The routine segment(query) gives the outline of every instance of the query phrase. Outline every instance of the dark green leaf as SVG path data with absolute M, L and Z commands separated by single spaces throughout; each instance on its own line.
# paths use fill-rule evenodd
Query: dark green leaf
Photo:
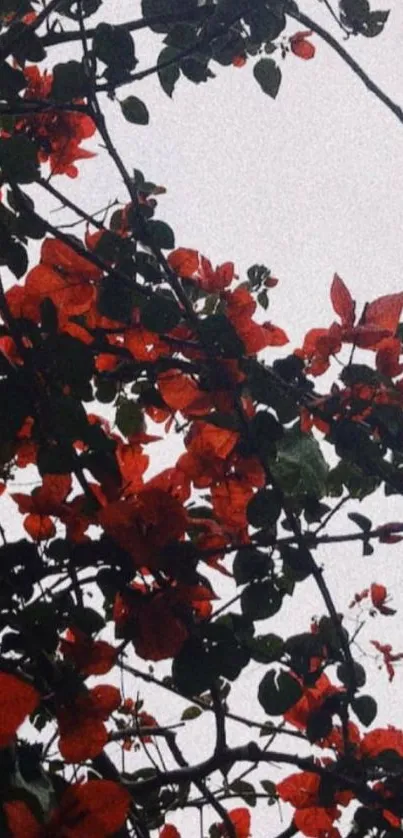
M 281 499 L 278 492 L 274 490 L 264 489 L 260 489 L 250 500 L 247 507 L 247 517 L 249 524 L 257 529 L 273 525 L 277 522 L 282 510 Z
M 119 401 L 116 413 L 116 425 L 124 436 L 128 437 L 137 433 L 143 428 L 143 413 L 137 401 L 127 399 Z
M 180 50 L 186 49 L 196 43 L 196 37 L 195 28 L 190 23 L 180 22 L 171 26 L 167 35 L 164 39 L 164 43 L 168 46 Z
M 181 719 L 183 721 L 192 720 L 199 717 L 202 713 L 202 709 L 199 706 L 193 705 L 188 707 L 182 712 Z
M 253 807 L 256 806 L 257 799 L 256 798 L 256 792 L 254 787 L 252 784 L 240 779 L 238 779 L 231 783 L 229 787 L 230 791 L 235 794 L 242 799 L 249 805 Z
M 348 687 L 353 687 L 352 680 L 351 666 L 343 662 L 337 668 L 337 676 L 344 685 Z M 354 661 L 353 666 L 355 683 L 358 687 L 362 687 L 366 681 L 366 674 L 362 665 Z
M 96 634 L 105 627 L 105 622 L 102 616 L 95 610 L 89 607 L 80 607 L 78 606 L 71 611 L 71 620 L 72 624 L 88 635 Z
M 9 33 L 13 40 L 12 53 L 17 62 L 23 66 L 28 61 L 36 63 L 42 61 L 46 56 L 46 52 L 42 44 L 41 38 L 28 26 L 21 22 L 17 22 L 10 28 Z
M 97 305 L 99 313 L 108 318 L 124 323 L 130 323 L 133 309 L 138 301 L 138 296 L 134 288 L 131 288 L 128 283 L 121 281 L 114 277 L 107 277 L 101 281 L 98 287 L 98 296 Z
M 273 782 L 269 780 L 261 780 L 260 783 L 266 793 L 271 797 L 275 797 L 277 793 L 276 790 L 276 784 Z
M 216 678 L 217 674 L 210 657 L 202 642 L 195 638 L 189 638 L 184 644 L 179 654 L 173 662 L 172 669 L 172 675 L 175 685 L 179 691 L 188 696 L 197 695 L 206 690 L 209 690 Z
M 245 20 L 248 24 L 250 28 L 250 37 L 253 42 L 260 43 L 277 39 L 286 26 L 286 19 L 284 14 L 273 13 L 271 10 L 264 6 L 255 7 L 252 5 L 250 9 L 245 14 Z
M 133 39 L 130 33 L 125 28 L 112 25 L 108 23 L 102 22 L 96 28 L 93 40 L 93 49 L 96 57 L 118 74 L 132 70 L 137 65 Z
M 276 671 L 272 670 L 265 674 L 259 686 L 258 697 L 260 704 L 268 715 L 282 715 L 293 706 L 302 697 L 302 688 L 297 680 L 289 674 L 282 670 L 277 676 Z
M 159 54 L 157 63 L 158 65 L 158 75 L 160 83 L 165 93 L 170 97 L 172 97 L 175 85 L 180 76 L 180 70 L 177 63 L 168 63 L 169 62 L 174 61 L 178 54 L 178 50 L 174 49 L 171 47 L 165 47 Z M 163 66 L 167 63 L 169 66 Z
M 353 512 L 348 514 L 348 518 L 354 522 L 363 532 L 369 532 L 372 527 L 372 523 L 370 519 L 365 516 L 358 513 Z
M 42 476 L 47 473 L 52 474 L 64 474 L 72 472 L 74 469 L 73 451 L 63 449 L 56 445 L 50 445 L 48 446 L 43 446 L 39 449 L 37 463 L 39 472 Z
M 75 60 L 72 60 L 65 63 L 56 64 L 53 69 L 52 97 L 58 101 L 71 101 L 76 98 L 80 98 L 86 93 L 88 85 L 88 80 L 82 63 Z
M 373 722 L 377 714 L 377 703 L 370 695 L 363 695 L 357 697 L 352 700 L 351 705 L 352 709 L 362 724 L 367 727 Z
M 275 480 L 288 495 L 295 495 L 308 494 L 319 498 L 325 493 L 328 470 L 328 466 L 317 441 L 312 434 L 300 432 L 299 426 L 295 426 L 291 429 L 286 431 L 284 436 L 277 446 L 277 459 L 272 463 L 271 468 Z
M 295 547 L 291 545 L 281 545 L 281 558 L 283 559 L 284 567 L 291 574 L 291 578 L 297 581 L 303 581 L 312 573 L 313 563 L 310 554 L 306 547 Z
M 254 65 L 253 72 L 255 77 L 263 92 L 267 94 L 272 98 L 275 99 L 279 90 L 281 82 L 281 70 L 272 58 L 262 58 Z
M 28 268 L 28 256 L 25 247 L 21 244 L 12 240 L 6 250 L 5 258 L 7 266 L 12 273 L 19 279 L 25 274 Z
M 128 122 L 141 125 L 147 125 L 149 122 L 149 113 L 145 104 L 138 98 L 134 96 L 129 96 L 119 103 L 123 114 L 123 115 Z
M 34 182 L 39 174 L 39 166 L 37 158 L 37 148 L 34 142 L 24 136 L 14 136 L 8 139 L 0 138 L 0 165 L 3 176 L 5 180 L 14 181 L 21 184 Z
M 247 586 L 242 593 L 241 598 L 241 606 L 243 615 L 252 621 L 266 619 L 274 615 L 280 610 L 283 598 L 283 593 L 270 581 L 264 582 L 256 582 Z
M 159 249 L 171 249 L 175 247 L 175 241 L 174 234 L 170 226 L 164 222 L 157 220 L 151 220 L 147 222 L 146 231 L 151 241 L 151 245 Z
M 0 96 L 5 99 L 13 98 L 17 96 L 17 94 L 27 86 L 27 81 L 22 71 L 16 68 L 11 67 L 8 63 L 4 62 L 0 65 Z
M 308 719 L 306 729 L 306 733 L 308 740 L 312 743 L 325 738 L 330 734 L 333 726 L 331 710 L 327 708 L 326 703 L 322 707 L 310 713 Z
M 197 84 L 202 82 L 206 82 L 209 78 L 213 78 L 214 75 L 207 65 L 208 63 L 208 58 L 202 58 L 191 57 L 184 59 L 180 62 L 180 68 L 185 76 L 191 81 Z
M 284 649 L 284 643 L 282 639 L 275 634 L 266 634 L 248 638 L 245 642 L 247 648 L 253 660 L 257 662 L 267 664 L 281 659 Z
M 146 303 L 141 311 L 141 322 L 145 329 L 158 334 L 168 333 L 177 326 L 181 318 L 181 313 L 178 304 L 171 298 L 164 297 L 161 295 L 154 294 Z
M 237 585 L 242 585 L 257 579 L 261 579 L 268 575 L 269 570 L 273 567 L 273 562 L 270 557 L 254 548 L 249 548 L 238 551 L 235 557 L 233 565 L 233 573 Z
M 80 19 L 76 8 L 77 4 L 75 0 L 63 0 L 58 5 L 57 10 L 58 14 L 62 14 L 72 19 L 77 21 Z M 97 11 L 102 4 L 102 0 L 81 0 L 80 7 L 81 5 L 81 13 L 85 19 L 89 17 Z

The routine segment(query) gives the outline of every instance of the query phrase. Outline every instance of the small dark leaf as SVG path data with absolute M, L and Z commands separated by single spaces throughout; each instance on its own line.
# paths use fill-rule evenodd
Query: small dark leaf
M 20 184 L 33 182 L 37 177 L 39 173 L 39 166 L 37 158 L 37 148 L 34 142 L 24 136 L 14 136 L 8 139 L 0 138 L 0 166 L 2 174 L 5 180 L 15 181 Z
M 58 101 L 72 101 L 73 99 L 82 97 L 86 93 L 88 85 L 88 80 L 82 63 L 75 60 L 72 60 L 65 63 L 56 64 L 53 69 L 52 97 Z
M 116 425 L 124 436 L 128 437 L 137 433 L 143 428 L 143 413 L 137 401 L 130 399 L 124 399 L 119 402 L 116 412 Z
M 305 546 L 295 547 L 291 545 L 283 545 L 281 548 L 281 557 L 283 560 L 285 570 L 289 573 L 290 577 L 296 581 L 304 581 L 312 573 L 313 565 L 312 559 L 309 552 Z
M 146 231 L 151 241 L 151 245 L 160 249 L 171 249 L 175 247 L 175 241 L 174 234 L 170 226 L 164 222 L 157 220 L 151 220 L 147 222 Z
M 233 573 L 237 585 L 242 585 L 257 579 L 261 579 L 268 575 L 269 570 L 273 567 L 272 559 L 264 553 L 259 551 L 253 547 L 241 550 L 236 554 L 233 565 Z
M 280 660 L 284 650 L 284 643 L 282 639 L 275 634 L 268 634 L 266 635 L 247 638 L 245 645 L 254 661 L 265 664 Z
M 260 683 L 258 693 L 258 698 L 261 705 L 268 715 L 282 715 L 293 706 L 302 697 L 302 688 L 299 683 L 294 677 L 283 670 L 277 676 L 276 671 L 272 670 L 267 672 Z
M 275 490 L 261 489 L 250 500 L 247 507 L 247 518 L 250 525 L 256 528 L 266 527 L 276 523 L 281 513 L 282 506 L 280 496 Z
M 332 714 L 325 705 L 317 710 L 310 713 L 307 723 L 306 732 L 307 737 L 311 743 L 317 742 L 319 740 L 325 738 L 330 734 L 333 725 L 332 720 Z
M 353 512 L 348 514 L 349 519 L 353 521 L 363 532 L 367 532 L 371 530 L 372 526 L 371 520 L 365 516 L 358 513 Z
M 46 52 L 42 44 L 41 38 L 28 26 L 21 22 L 17 22 L 10 28 L 9 33 L 13 40 L 12 54 L 19 64 L 23 66 L 26 61 L 35 62 L 41 62 L 46 56 Z
M 160 53 L 157 60 L 158 68 L 158 75 L 160 83 L 165 93 L 171 98 L 177 81 L 180 76 L 180 71 L 178 63 L 171 63 L 164 67 L 164 63 L 173 62 L 178 54 L 178 50 L 171 47 L 165 47 Z
M 25 247 L 21 244 L 15 241 L 11 241 L 5 254 L 5 260 L 10 271 L 19 279 L 26 273 L 28 266 L 28 256 Z
M 105 627 L 105 622 L 102 616 L 94 609 L 87 607 L 78 607 L 78 606 L 72 610 L 71 615 L 72 624 L 88 635 L 96 634 Z
M 147 125 L 149 122 L 149 113 L 145 104 L 138 98 L 134 96 L 128 96 L 127 98 L 120 102 L 120 105 L 123 115 L 128 122 L 141 125 Z
M 343 662 L 337 666 L 337 676 L 339 679 L 345 686 L 350 687 L 352 686 L 352 675 L 350 666 Z M 359 687 L 365 686 L 366 678 L 366 674 L 364 669 L 362 665 L 356 662 L 353 663 L 355 684 Z
M 274 615 L 280 610 L 283 598 L 283 593 L 269 580 L 264 582 L 256 582 L 247 586 L 242 593 L 241 598 L 241 606 L 243 615 L 252 621 L 266 619 Z
M 93 40 L 93 49 L 96 57 L 109 67 L 117 77 L 131 70 L 136 66 L 137 62 L 135 55 L 134 43 L 131 34 L 126 29 L 103 22 L 101 22 L 96 28 Z
M 0 96 L 6 99 L 15 97 L 22 90 L 27 87 L 27 81 L 24 74 L 21 70 L 11 67 L 8 63 L 4 62 L 0 66 Z
M 235 794 L 241 798 L 249 805 L 253 807 L 256 806 L 257 799 L 256 798 L 256 792 L 254 787 L 252 784 L 240 779 L 231 783 L 229 787 L 230 791 Z
M 381 34 L 383 30 L 390 13 L 390 11 L 383 10 L 379 10 L 370 13 L 365 24 L 361 30 L 361 34 L 365 36 L 371 38 Z
M 281 70 L 272 58 L 262 58 L 254 65 L 253 74 L 264 93 L 268 94 L 271 98 L 275 99 L 279 90 L 281 82 Z
M 147 302 L 141 310 L 141 322 L 145 329 L 160 334 L 169 332 L 176 327 L 180 320 L 181 314 L 178 304 L 171 298 L 164 297 L 161 295 L 154 294 Z
M 352 700 L 351 705 L 352 709 L 361 723 L 367 727 L 373 722 L 377 714 L 377 703 L 370 695 L 362 695 Z
M 261 780 L 260 782 L 265 792 L 272 797 L 276 796 L 277 792 L 276 791 L 276 784 L 273 782 L 269 780 Z
M 368 542 L 364 542 L 363 545 L 363 554 L 364 556 L 368 556 L 373 555 L 374 551 L 374 547 Z
M 202 709 L 198 706 L 192 705 L 185 709 L 182 713 L 181 718 L 182 721 L 192 720 L 199 717 L 202 713 Z

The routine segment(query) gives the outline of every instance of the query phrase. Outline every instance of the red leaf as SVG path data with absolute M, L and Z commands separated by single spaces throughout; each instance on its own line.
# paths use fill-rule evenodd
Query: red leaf
M 38 822 L 30 810 L 27 804 L 21 800 L 6 801 L 3 805 L 7 819 L 7 823 L 11 838 L 23 838 L 43 838 L 43 831 L 42 827 Z
M 320 777 L 312 772 L 302 772 L 293 774 L 277 784 L 276 789 L 278 794 L 282 800 L 289 803 L 298 809 L 318 805 L 318 796 L 320 784 Z
M 403 732 L 392 726 L 387 727 L 389 728 L 377 729 L 371 731 L 364 736 L 361 745 L 361 752 L 363 756 L 375 757 L 383 751 L 393 750 L 403 757 Z
M 352 327 L 354 323 L 355 315 L 355 303 L 349 291 L 341 278 L 335 273 L 331 288 L 331 300 L 334 310 L 339 316 L 343 326 Z
M 5 673 L 0 673 L 0 748 L 6 747 L 12 740 L 17 730 L 27 716 L 33 712 L 39 703 L 40 696 L 37 690 L 29 684 L 13 675 Z
M 400 374 L 403 369 L 403 365 L 399 363 L 399 359 L 401 350 L 401 341 L 397 338 L 390 337 L 382 339 L 378 347 L 376 357 L 376 369 L 383 375 L 392 378 Z
M 162 829 L 160 833 L 160 838 L 181 838 L 180 834 L 176 827 L 170 824 L 166 824 Z
M 195 250 L 183 248 L 178 248 L 170 253 L 168 257 L 168 262 L 171 268 L 182 277 L 186 278 L 190 278 L 198 271 L 199 263 L 199 253 Z
M 403 293 L 394 294 L 383 296 L 368 304 L 365 309 L 364 320 L 364 325 L 374 325 L 387 330 L 394 336 L 400 319 L 401 312 L 403 307 Z
M 327 808 L 315 806 L 296 811 L 294 818 L 295 825 L 302 834 L 311 838 L 340 838 L 340 832 L 333 828 L 333 822 L 338 815 L 338 811 L 336 807 L 329 807 Z
M 246 808 L 242 807 L 243 808 L 237 808 L 227 813 L 229 817 L 235 827 L 236 833 L 236 838 L 249 838 L 250 834 L 250 829 L 251 819 L 250 812 Z
M 104 640 L 95 641 L 77 628 L 67 631 L 67 636 L 61 640 L 60 649 L 65 658 L 73 663 L 75 667 L 85 675 L 99 675 L 107 673 L 115 663 L 117 654 L 117 650 Z
M 52 818 L 49 827 L 49 832 L 53 835 L 67 835 L 72 838 L 88 838 L 92 836 L 99 838 L 108 838 L 113 835 L 123 826 L 127 816 L 131 801 L 131 797 L 126 789 L 114 782 L 107 780 L 93 780 L 82 784 L 71 784 L 64 793 L 59 807 Z

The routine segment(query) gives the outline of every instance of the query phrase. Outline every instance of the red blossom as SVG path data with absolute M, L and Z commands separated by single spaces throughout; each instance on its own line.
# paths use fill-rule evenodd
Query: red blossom
M 170 824 L 166 824 L 162 829 L 159 834 L 159 838 L 181 838 L 180 834 L 176 827 L 174 825 Z
M 341 691 L 339 687 L 332 685 L 326 674 L 322 673 L 316 681 L 313 687 L 304 687 L 304 691 L 301 697 L 284 715 L 284 720 L 301 730 L 305 729 L 311 714 L 320 708 L 326 698 Z
M 0 672 L 0 748 L 5 748 L 12 742 L 17 730 L 23 722 L 36 708 L 39 703 L 40 696 L 37 690 L 27 682 L 9 673 Z
M 65 174 L 72 178 L 78 177 L 78 170 L 75 164 L 77 160 L 94 157 L 94 153 L 81 147 L 81 142 L 91 137 L 95 133 L 96 125 L 88 114 L 77 111 L 59 110 L 55 108 L 17 120 L 13 131 L 18 134 L 24 134 L 34 138 L 39 148 L 38 157 L 40 162 L 49 162 L 51 174 Z M 24 99 L 45 100 L 51 98 L 53 77 L 45 70 L 42 76 L 37 66 L 25 67 L 24 72 L 28 85 L 24 93 Z M 83 104 L 82 100 L 76 100 L 74 104 Z
M 314 57 L 316 50 L 315 46 L 306 39 L 313 35 L 313 31 L 308 31 L 304 31 L 298 32 L 289 38 L 290 47 L 292 52 L 298 57 L 302 58 L 304 60 L 309 60 Z
M 52 517 L 60 516 L 63 512 L 66 499 L 71 490 L 72 482 L 71 475 L 45 474 L 42 479 L 42 486 L 35 488 L 30 496 L 19 492 L 10 495 L 16 503 L 21 513 L 28 513 L 24 521 L 24 528 L 33 539 L 39 541 L 48 539 L 54 536 L 56 532 Z
M 68 701 L 63 699 L 56 711 L 60 737 L 59 744 L 59 750 L 64 760 L 69 763 L 78 763 L 96 756 L 102 751 L 108 740 L 108 734 L 104 722 L 109 718 L 110 714 L 120 706 L 121 698 L 119 690 L 115 687 L 107 685 L 98 685 L 90 690 L 79 694 Z
M 117 783 L 107 780 L 92 780 L 86 783 L 74 783 L 67 787 L 63 793 L 58 807 L 54 810 L 48 823 L 44 825 L 38 822 L 26 803 L 21 800 L 8 801 L 4 805 L 11 838 L 52 838 L 64 836 L 71 838 L 87 838 L 91 835 L 100 838 L 110 838 L 123 826 L 129 811 L 131 800 L 129 792 Z
M 389 726 L 385 728 L 376 729 L 364 735 L 361 745 L 361 755 L 372 758 L 377 756 L 384 751 L 394 751 L 403 757 L 403 732 L 393 726 Z
M 391 644 L 382 644 L 378 641 L 372 640 L 371 643 L 383 656 L 383 662 L 385 665 L 389 677 L 389 681 L 393 680 L 395 673 L 395 669 L 393 663 L 399 660 L 403 660 L 403 653 L 393 653 Z
M 371 600 L 373 605 L 381 614 L 386 615 L 392 615 L 396 613 L 395 610 L 386 605 L 388 598 L 388 594 L 387 590 L 385 586 L 379 584 L 373 583 L 370 588 L 370 592 Z
M 169 254 L 168 261 L 172 269 L 178 273 L 181 277 L 194 280 L 202 290 L 208 293 L 218 293 L 228 287 L 232 282 L 235 277 L 234 269 L 234 265 L 231 261 L 218 266 L 214 271 L 210 261 L 195 250 L 183 248 L 179 248 Z
M 68 660 L 80 671 L 86 676 L 107 674 L 116 662 L 117 650 L 105 641 L 99 640 L 96 641 L 77 628 L 67 629 L 66 636 L 60 641 L 60 650 L 66 660 Z
M 204 619 L 211 615 L 211 600 L 216 598 L 214 592 L 202 585 L 193 585 L 189 586 L 178 583 L 174 586 L 161 590 L 156 587 L 153 591 L 148 592 L 138 585 L 133 585 L 131 590 L 116 596 L 113 614 L 118 635 L 132 640 L 137 654 L 146 660 L 157 661 L 173 657 L 178 654 L 189 634 L 187 617 L 193 613 L 195 618 Z
M 121 500 L 109 503 L 102 508 L 98 515 L 98 522 L 104 529 L 106 533 L 116 540 L 118 544 L 132 556 L 135 567 L 146 567 L 151 570 L 160 567 L 161 561 L 161 551 L 167 544 L 181 538 L 184 534 L 188 523 L 186 511 L 180 502 L 168 492 L 155 487 L 145 486 L 134 499 Z
M 227 812 L 228 816 L 235 829 L 236 838 L 250 838 L 250 831 L 251 819 L 250 812 L 244 807 L 240 807 Z M 222 824 L 217 825 L 219 833 L 222 838 L 228 838 L 228 833 L 223 822 Z

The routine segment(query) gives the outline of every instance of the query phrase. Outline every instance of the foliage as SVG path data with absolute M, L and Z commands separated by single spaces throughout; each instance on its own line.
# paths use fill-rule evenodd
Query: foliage
M 403 525 L 392 521 L 376 527 L 366 515 L 352 511 L 350 531 L 333 537 L 325 529 L 344 503 L 383 488 L 386 494 L 403 492 L 403 366 L 400 361 L 403 292 L 370 301 L 358 317 L 346 283 L 336 274 L 329 292 L 336 319 L 328 328 L 312 328 L 294 351 L 289 351 L 287 331 L 264 317 L 278 279 L 257 263 L 240 279 L 231 260 L 215 267 L 204 254 L 175 242 L 174 230 L 159 217 L 157 199 L 166 191 L 137 170 L 129 173 L 113 143 L 101 109 L 105 92 L 117 104 L 117 115 L 142 130 L 152 116 L 145 101 L 132 94 L 120 98 L 120 89 L 155 72 L 169 98 L 183 77 L 197 85 L 214 77 L 216 63 L 234 72 L 251 63 L 251 78 L 273 100 L 281 92 L 283 60 L 314 59 L 318 34 L 344 58 L 344 47 L 290 2 L 142 0 L 142 18 L 119 26 L 107 20 L 108 6 L 100 0 L 3 0 L 0 13 L 0 264 L 12 281 L 0 286 L 0 490 L 20 515 L 25 536 L 15 540 L 0 526 L 1 591 L 0 758 L 2 769 L 0 833 L 11 838 L 126 836 L 180 838 L 174 811 L 210 807 L 209 838 L 248 838 L 254 826 L 250 811 L 260 801 L 289 803 L 292 821 L 283 835 L 341 838 L 338 822 L 344 809 L 352 824 L 348 836 L 402 836 L 403 731 L 376 726 L 377 707 L 351 635 L 338 611 L 314 552 L 323 544 L 358 541 L 369 556 L 377 545 L 400 542 Z M 180 724 L 187 731 L 201 714 L 214 715 L 217 743 L 209 760 L 188 764 L 178 744 L 176 727 L 162 725 L 145 709 L 138 693 L 142 680 L 171 693 L 181 705 Z M 112 160 L 128 196 L 102 212 L 87 213 L 54 184 L 56 177 L 84 178 L 85 162 L 102 147 Z M 304 579 L 315 581 L 325 612 L 298 634 L 279 636 L 261 625 L 291 603 L 298 610 Z M 370 9 L 367 0 L 341 0 L 336 19 L 346 35 L 380 35 L 389 13 Z M 249 720 L 231 710 L 231 686 L 247 676 L 249 663 L 261 666 L 257 697 L 263 717 Z M 393 617 L 386 586 L 374 581 L 352 597 L 349 608 Z M 42 189 L 75 214 L 80 233 L 69 234 L 41 214 Z M 136 69 L 135 32 L 147 27 L 162 41 L 153 67 Z M 184 444 L 173 466 L 160 472 L 151 445 L 162 438 L 168 444 L 175 431 Z M 391 682 L 402 653 L 373 640 Z M 235 585 L 231 603 L 220 602 L 212 584 L 220 572 Z M 289 775 L 256 784 L 256 766 L 285 765 Z M 333 358 L 343 366 L 337 381 L 317 391 L 319 377 L 333 374 Z M 14 491 L 24 469 L 34 480 L 32 491 Z M 239 724 L 237 746 L 227 745 L 227 720 Z M 52 48 L 66 43 L 66 61 L 54 63 Z M 137 698 L 122 694 L 123 675 L 130 677 Z M 269 738 L 264 747 L 251 737 L 251 730 Z M 160 661 L 168 661 L 170 674 L 155 672 Z M 296 749 L 274 749 L 277 737 Z M 71 57 L 68 46 L 77 43 L 81 57 Z M 305 28 L 290 34 L 293 20 Z

